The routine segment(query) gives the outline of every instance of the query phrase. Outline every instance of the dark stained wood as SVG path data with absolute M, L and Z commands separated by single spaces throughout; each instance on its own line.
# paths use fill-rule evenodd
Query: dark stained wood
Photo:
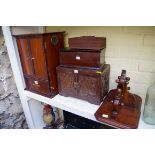
M 111 125 L 115 126 L 119 128 L 137 128 L 140 116 L 140 113 L 142 100 L 138 95 L 130 93 L 127 86 L 129 83 L 130 78 L 128 77 L 126 77 L 126 72 L 127 71 L 123 70 L 121 76 L 118 76 L 118 78 L 116 81 L 117 84 L 118 82 L 117 88 L 110 91 L 107 95 L 99 109 L 95 112 L 96 119 L 102 122 L 107 123 Z
M 138 126 L 140 115 L 140 108 L 135 108 L 128 106 L 118 106 L 118 114 L 114 116 L 113 112 L 114 108 L 113 102 L 109 102 L 110 97 L 112 100 L 111 96 L 114 96 L 115 92 L 114 91 L 116 90 L 111 90 L 113 91 L 110 91 L 104 100 L 102 104 L 98 110 L 96 111 L 95 116 L 97 120 L 110 125 L 114 126 L 118 128 L 126 128 L 128 129 L 133 128 L 137 128 Z M 140 97 L 134 94 L 131 95 L 133 95 L 135 99 L 135 103 L 140 105 L 138 106 L 141 107 L 141 103 L 142 101 Z M 108 118 L 103 117 L 103 115 L 106 115 Z
M 34 73 L 36 78 L 47 79 L 47 71 L 46 67 L 45 58 L 43 44 L 43 38 L 42 36 L 40 37 L 30 38 L 29 40 L 31 55 L 32 57 L 31 58 L 33 62 L 34 68 Z
M 98 69 L 88 69 L 84 68 L 66 67 L 58 66 L 57 69 L 57 76 L 58 80 L 59 92 L 60 95 L 74 97 L 85 100 L 93 104 L 95 104 L 99 105 L 101 102 L 103 98 L 107 93 L 109 89 L 109 79 L 110 65 L 107 65 L 107 64 Z
M 105 63 L 104 58 L 103 58 L 101 62 L 101 53 L 103 54 L 104 57 L 104 53 L 101 52 L 103 52 L 105 51 L 99 50 L 85 50 L 69 49 L 64 49 L 62 50 L 61 50 L 59 54 L 60 60 L 60 65 L 64 66 L 68 66 L 68 65 L 76 67 L 78 66 L 79 67 L 93 67 L 98 68 L 103 64 Z
M 81 49 L 101 49 L 106 48 L 106 38 L 102 37 L 86 36 L 83 36 L 79 37 L 69 38 L 69 46 L 70 48 Z
M 41 81 L 30 78 L 25 78 L 25 80 L 27 87 L 26 89 L 29 90 L 33 91 L 31 92 L 36 92 L 42 95 L 49 96 L 51 96 L 50 90 L 49 86 L 48 81 Z
M 26 89 L 45 96 L 51 96 L 51 97 L 55 96 L 58 92 L 57 80 L 56 75 L 56 68 L 59 64 L 59 50 L 64 47 L 64 35 L 63 37 L 64 32 L 53 32 L 55 33 L 39 34 L 32 34 L 18 35 L 14 36 L 16 37 L 19 53 L 22 67 L 24 75 L 26 85 Z
M 77 81 L 76 74 L 74 74 L 74 72 L 73 68 L 64 68 L 59 66 L 58 68 L 57 66 L 57 73 L 58 83 L 59 93 L 60 95 L 64 95 L 65 93 L 65 97 L 67 94 L 67 96 L 71 96 L 76 97 L 77 95 L 77 91 L 75 87 Z
M 63 48 L 64 48 L 64 38 L 62 34 L 61 33 L 55 34 L 51 33 L 53 34 L 48 34 L 45 36 L 45 40 L 46 48 L 45 47 L 46 52 L 46 56 L 48 67 L 49 78 L 52 92 L 58 93 L 58 88 L 57 79 L 56 72 L 56 68 L 59 64 L 59 50 Z M 51 39 L 54 35 L 55 36 L 58 38 L 58 42 L 57 45 L 52 45 L 51 43 Z

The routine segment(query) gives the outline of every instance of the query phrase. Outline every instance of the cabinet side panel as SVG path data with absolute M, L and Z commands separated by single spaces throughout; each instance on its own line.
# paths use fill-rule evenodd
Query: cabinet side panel
M 23 74 L 27 76 L 32 76 L 33 74 L 32 65 L 31 58 L 28 47 L 28 43 L 27 39 L 25 39 L 20 38 L 16 39 L 17 41 L 18 49 L 20 57 L 20 59 L 23 71 Z
M 57 77 L 56 68 L 59 64 L 59 50 L 63 48 L 64 48 L 64 39 L 63 34 L 56 34 L 52 35 L 50 34 L 45 36 L 45 40 L 46 56 L 47 63 L 49 75 L 50 84 L 52 92 L 58 93 L 56 92 L 58 92 Z M 53 36 L 57 38 L 58 38 L 58 40 L 57 44 L 52 44 L 52 38 Z
M 101 77 L 101 94 L 102 100 L 108 92 L 109 90 L 109 83 L 110 69 L 110 65 L 106 64 L 104 70 L 103 71 L 103 75 Z

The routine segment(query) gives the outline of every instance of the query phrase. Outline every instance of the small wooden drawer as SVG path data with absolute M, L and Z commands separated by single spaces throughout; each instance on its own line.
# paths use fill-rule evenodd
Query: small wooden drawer
M 37 92 L 41 94 L 43 94 L 49 96 L 50 95 L 50 91 L 49 84 L 47 81 L 41 81 L 28 78 L 25 78 L 26 83 L 27 87 L 26 89 L 32 91 Z
M 87 50 L 71 49 L 63 49 L 65 50 L 61 50 L 59 54 L 60 61 L 60 65 L 62 66 L 83 67 L 96 67 L 94 68 L 98 67 L 98 68 L 102 65 L 100 64 L 104 64 L 105 62 L 104 50 Z

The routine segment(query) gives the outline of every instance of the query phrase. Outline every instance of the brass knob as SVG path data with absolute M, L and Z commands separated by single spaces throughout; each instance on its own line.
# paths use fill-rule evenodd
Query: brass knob
M 80 86 L 78 82 L 75 82 L 74 81 L 73 86 L 75 89 L 80 88 Z

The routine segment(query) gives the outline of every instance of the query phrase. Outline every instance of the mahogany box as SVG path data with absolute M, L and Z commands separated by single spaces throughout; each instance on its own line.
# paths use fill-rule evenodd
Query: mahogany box
M 68 48 L 60 50 L 59 54 L 60 64 L 60 65 L 64 66 L 83 67 L 89 67 L 100 68 L 101 64 L 104 64 L 105 62 L 105 49 L 95 49 L 97 50 L 91 49 L 73 49 Z
M 108 93 L 109 87 L 109 79 L 110 69 L 110 65 L 106 64 L 100 67 L 100 69 L 81 68 L 73 67 L 67 67 L 59 66 L 55 69 L 57 69 L 57 74 L 58 84 L 59 94 L 63 96 L 70 97 L 74 97 L 76 98 L 85 100 L 93 104 L 99 105 L 103 99 L 106 94 Z
M 70 48 L 79 49 L 101 49 L 106 48 L 106 38 L 104 37 L 86 36 L 83 36 L 79 37 L 69 38 L 69 46 Z
M 64 47 L 64 32 L 54 32 L 50 33 L 32 34 L 17 35 L 13 36 L 16 38 L 18 50 L 19 52 L 20 60 L 23 72 L 24 80 L 25 78 L 26 90 L 27 90 L 46 96 L 50 97 L 55 96 L 58 92 L 57 80 L 56 73 L 56 68 L 59 64 L 59 50 Z

